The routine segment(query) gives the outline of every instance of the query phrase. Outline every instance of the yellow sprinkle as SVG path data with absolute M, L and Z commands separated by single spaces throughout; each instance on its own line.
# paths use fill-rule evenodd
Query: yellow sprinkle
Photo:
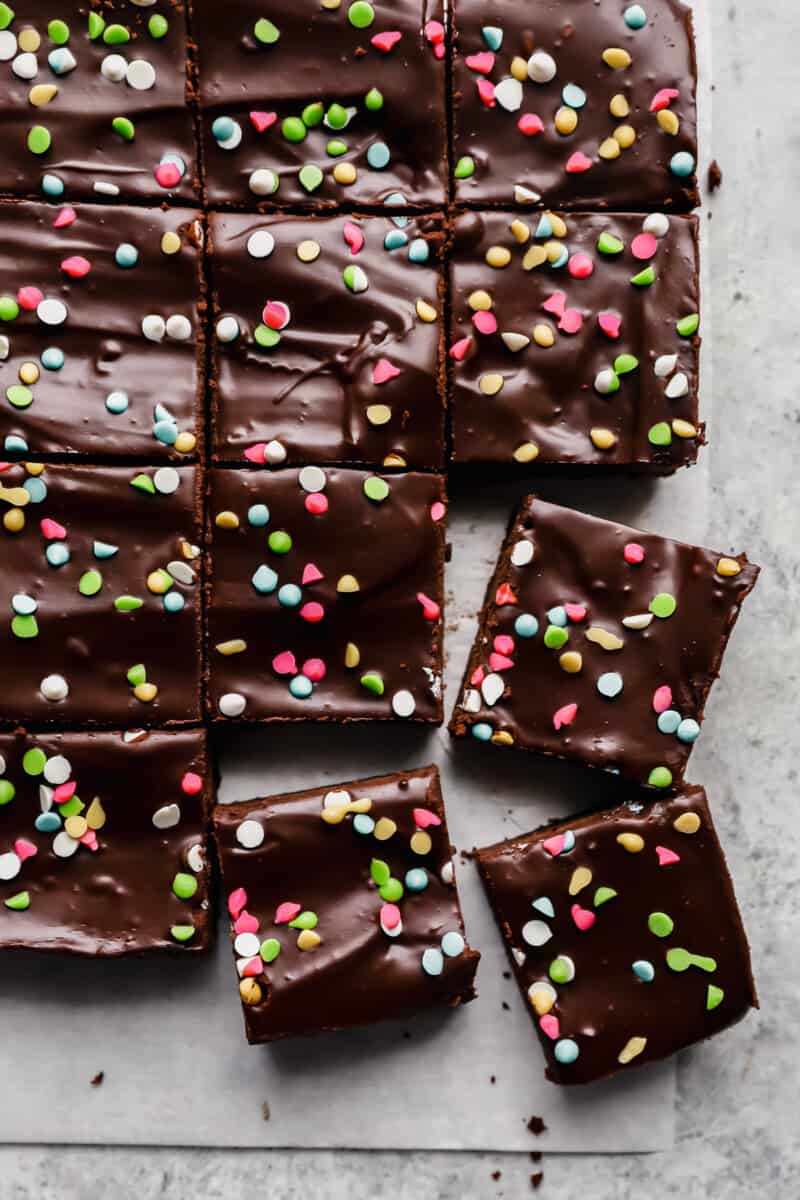
M 102 804 L 99 798 L 95 797 L 92 801 L 86 814 L 86 823 L 89 829 L 97 831 L 105 825 L 107 817 Z
M 630 107 L 627 98 L 622 94 L 617 93 L 613 96 L 609 104 L 609 110 L 612 116 L 618 119 L 622 119 L 628 116 L 630 111 Z
M 632 126 L 623 124 L 614 131 L 614 138 L 623 150 L 631 147 L 636 140 L 636 131 Z
M 301 262 L 308 263 L 314 262 L 319 256 L 321 252 L 321 248 L 318 242 L 312 239 L 306 239 L 299 243 L 296 250 L 296 255 Z
M 521 82 L 527 81 L 527 60 L 519 56 L 513 56 L 510 66 L 510 72 L 513 78 Z
M 569 894 L 573 897 L 590 884 L 593 878 L 592 871 L 586 867 L 577 867 L 572 874 L 569 885 Z
M 163 234 L 161 241 L 161 249 L 164 254 L 168 255 L 172 255 L 180 251 L 181 247 L 181 240 L 179 235 L 173 231 L 168 231 Z
M 578 116 L 575 110 L 566 106 L 562 106 L 558 110 L 555 117 L 554 124 L 558 133 L 564 136 L 572 134 L 577 127 L 578 121 Z
M 598 149 L 598 156 L 605 160 L 612 160 L 618 158 L 621 152 L 619 143 L 612 137 L 603 140 Z
M 239 992 L 242 1002 L 248 1005 L 257 1005 L 262 1000 L 262 990 L 257 980 L 251 977 L 240 979 L 239 986 Z
M 33 362 L 25 362 L 20 365 L 18 376 L 21 382 L 25 384 L 34 384 L 38 381 L 40 373 L 37 364 Z
M 644 840 L 640 835 L 633 833 L 622 833 L 617 836 L 616 840 L 628 853 L 640 853 L 644 848 Z
M 87 820 L 81 815 L 74 815 L 67 818 L 64 823 L 64 829 L 67 834 L 75 840 L 79 840 L 87 833 L 88 829 Z
M 630 1038 L 623 1049 L 618 1056 L 618 1062 L 621 1064 L 626 1064 L 643 1052 L 647 1043 L 647 1038 L 638 1036 Z
M 602 628 L 592 626 L 587 629 L 585 633 L 586 640 L 599 645 L 606 651 L 615 651 L 623 648 L 624 642 L 616 635 Z
M 225 510 L 217 514 L 215 518 L 215 523 L 218 527 L 228 529 L 235 529 L 239 527 L 239 518 L 233 511 Z
M 535 326 L 532 332 L 533 339 L 537 345 L 543 348 L 547 348 L 552 347 L 555 341 L 555 335 L 551 327 L 543 322 Z
M 26 463 L 23 464 L 27 473 L 32 476 L 41 476 L 45 470 L 45 464 L 39 463 Z
M 543 245 L 548 262 L 553 263 L 557 262 L 561 258 L 563 251 L 563 247 L 560 241 L 550 240 Z
M 243 639 L 240 638 L 236 639 L 231 639 L 216 645 L 215 649 L 224 656 L 229 656 L 245 652 L 247 649 L 247 642 Z
M 689 422 L 682 419 L 676 418 L 671 423 L 672 429 L 676 436 L 683 438 L 694 438 L 697 434 L 697 430 L 696 426 Z
M 360 586 L 357 579 L 351 574 L 343 574 L 337 582 L 337 592 L 342 593 L 354 593 L 360 591 Z
M 489 311 L 492 307 L 492 299 L 488 292 L 479 289 L 471 293 L 468 299 L 468 304 L 473 311 Z
M 512 745 L 514 741 L 513 737 L 508 731 L 498 731 L 492 735 L 491 742 L 495 745 L 505 746 Z
M 436 321 L 438 314 L 437 309 L 431 304 L 420 298 L 416 302 L 416 313 L 420 320 L 429 323 Z
M 321 0 L 321 7 L 330 11 L 337 10 L 340 6 L 341 0 Z
M 582 668 L 582 657 L 580 653 L 576 651 L 566 651 L 559 657 L 559 664 L 564 671 L 571 674 L 576 674 L 580 672 Z
M 534 244 L 527 251 L 522 260 L 522 266 L 524 270 L 528 271 L 540 266 L 547 261 L 547 255 L 543 246 L 539 244 Z
M 491 247 L 486 251 L 485 259 L 488 265 L 496 269 L 501 269 L 507 266 L 511 260 L 511 252 L 505 247 L 496 245 Z
M 519 463 L 524 464 L 532 462 L 538 457 L 539 449 L 535 443 L 529 441 L 520 444 L 513 452 L 514 459 Z
M 388 405 L 380 404 L 367 406 L 366 412 L 366 416 L 369 423 L 374 426 L 382 426 L 386 424 L 391 420 L 392 410 Z
M 386 455 L 382 464 L 384 467 L 401 468 L 405 468 L 407 465 L 407 461 L 400 455 L 396 453 L 391 453 Z
M 197 439 L 193 433 L 185 431 L 178 434 L 174 444 L 176 451 L 183 454 L 187 454 L 193 452 L 196 447 Z
M 344 660 L 345 667 L 352 669 L 358 666 L 360 662 L 360 651 L 356 645 L 351 642 L 346 645 Z
M 22 487 L 13 487 L 7 488 L 0 484 L 0 499 L 10 504 L 23 508 L 29 503 L 30 497 L 27 491 Z
M 332 174 L 336 182 L 342 185 L 346 186 L 354 183 L 357 177 L 357 171 L 354 165 L 348 162 L 338 162 L 334 168 Z
M 28 53 L 35 53 L 39 50 L 41 43 L 41 38 L 37 30 L 31 27 L 28 27 L 21 30 L 18 36 L 18 46 L 21 51 Z
M 372 802 L 371 798 L 365 797 L 360 797 L 351 801 L 349 805 L 349 811 L 356 813 L 365 813 L 370 811 L 372 807 Z
M 58 93 L 58 89 L 56 85 L 50 84 L 37 84 L 32 87 L 29 93 L 29 101 L 32 106 L 37 107 L 41 107 L 46 105 L 52 101 Z
M 373 835 L 377 840 L 382 841 L 388 840 L 394 835 L 397 830 L 397 826 L 394 821 L 387 817 L 383 817 L 378 820 L 373 830 Z
M 554 236 L 558 238 L 565 238 L 568 232 L 568 228 L 566 222 L 558 214 L 551 212 L 547 212 L 546 215 L 550 220 Z
M 321 812 L 321 816 L 324 822 L 330 825 L 336 825 L 341 823 L 346 815 L 350 810 L 350 804 L 334 805 L 328 804 L 323 807 Z
M 480 377 L 479 382 L 479 388 L 484 395 L 493 396 L 499 393 L 505 383 L 502 375 L 495 373 L 488 373 Z
M 181 540 L 180 545 L 180 549 L 183 557 L 189 561 L 193 560 L 199 557 L 200 551 L 198 547 L 193 545 L 185 540 Z
M 680 833 L 687 835 L 693 835 L 700 829 L 701 823 L 699 815 L 695 812 L 691 811 L 687 811 L 678 816 L 673 823 L 673 828 Z
M 531 236 L 531 230 L 528 224 L 521 220 L 515 219 L 510 226 L 510 231 L 518 243 L 523 244 L 529 240 Z
M 716 567 L 717 574 L 724 577 L 733 577 L 739 574 L 742 570 L 742 566 L 737 560 L 730 557 L 721 557 L 718 561 Z
M 163 570 L 159 568 L 148 575 L 146 581 L 146 585 L 149 591 L 156 595 L 163 595 L 170 590 L 172 583 L 171 577 Z
M 149 703 L 156 699 L 158 692 L 158 688 L 153 683 L 146 683 L 137 684 L 133 691 L 134 696 L 140 701 L 144 703 Z
M 24 528 L 25 522 L 25 516 L 21 509 L 17 508 L 12 508 L 5 513 L 3 517 L 3 523 L 4 527 L 8 532 L 13 533 L 19 532 Z
M 309 951 L 317 948 L 321 943 L 321 938 L 314 930 L 302 930 L 297 939 L 297 948 L 302 951 Z
M 662 109 L 657 112 L 656 117 L 658 125 L 663 131 L 669 135 L 674 136 L 678 134 L 680 126 L 679 120 L 675 113 L 669 109 Z
M 529 993 L 529 999 L 537 1015 L 543 1016 L 550 1012 L 555 1002 L 552 993 L 549 988 L 538 988 L 534 985 L 533 989 Z
M 612 47 L 603 51 L 602 58 L 606 65 L 615 70 L 625 69 L 631 64 L 632 60 L 630 55 L 626 50 L 616 47 Z
M 606 450 L 613 448 L 617 444 L 618 438 L 609 428 L 591 428 L 590 437 L 592 442 L 597 449 Z
M 410 847 L 413 853 L 423 856 L 431 852 L 432 842 L 430 835 L 425 831 L 417 830 L 412 836 L 410 840 Z

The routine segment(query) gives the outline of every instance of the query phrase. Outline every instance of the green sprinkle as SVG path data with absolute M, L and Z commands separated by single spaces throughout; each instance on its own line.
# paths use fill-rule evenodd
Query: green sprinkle
M 63 20 L 57 19 L 49 21 L 48 28 L 48 34 L 51 40 L 57 45 L 63 45 L 68 42 L 70 35 L 69 27 Z M 2 24 L 0 21 L 0 28 Z
M 45 754 L 39 747 L 27 750 L 23 758 L 22 766 L 25 773 L 30 776 L 38 776 L 42 774 L 46 764 L 47 758 Z
M 5 906 L 11 910 L 20 911 L 28 909 L 30 905 L 30 894 L 26 891 L 22 891 L 10 897 L 4 901 Z
M 73 795 L 69 800 L 58 806 L 59 812 L 65 820 L 69 817 L 78 815 L 83 811 L 85 806 L 77 795 Z
M 323 172 L 316 164 L 305 164 L 298 173 L 298 179 L 303 188 L 308 192 L 313 192 L 320 186 L 323 180 Z
M 133 123 L 129 118 L 118 116 L 113 119 L 112 124 L 114 131 L 127 141 L 133 141 L 135 134 L 135 127 Z
M 349 265 L 343 271 L 342 275 L 343 281 L 349 290 L 357 294 L 367 290 L 368 286 L 368 279 L 362 268 L 354 265 Z
M 3 806 L 11 802 L 15 794 L 15 787 L 9 780 L 0 779 L 0 806 Z
M 624 244 L 620 239 L 613 235 L 606 232 L 602 232 L 598 239 L 597 246 L 598 251 L 607 255 L 615 255 L 621 253 L 624 249 Z
M 7 3 L 0 3 L 0 31 L 6 29 L 14 19 L 15 15 L 14 11 Z
M 280 32 L 273 22 L 266 18 L 260 18 L 256 23 L 254 27 L 254 35 L 257 41 L 265 45 L 271 45 L 277 42 L 280 37 Z
M 10 404 L 16 408 L 20 409 L 24 409 L 30 406 L 33 401 L 33 393 L 28 387 L 21 385 L 11 385 L 6 390 L 6 397 Z
M 649 611 L 661 619 L 665 619 L 673 615 L 677 608 L 677 602 L 674 596 L 669 593 L 663 592 L 654 596 L 650 602 L 649 606 Z
M 348 10 L 348 20 L 355 28 L 362 29 L 368 28 L 374 21 L 375 17 L 375 13 L 372 5 L 364 0 L 356 0 L 350 6 Z
M 293 544 L 292 539 L 287 531 L 277 530 L 269 534 L 268 541 L 269 548 L 275 553 L 280 554 L 287 554 L 291 549 Z
M 720 1005 L 724 997 L 724 990 L 718 986 L 709 984 L 707 989 L 706 1002 L 706 1007 L 707 1011 L 712 1011 Z
M 377 476 L 370 476 L 363 482 L 363 490 L 366 497 L 376 503 L 381 503 L 386 500 L 390 493 L 390 488 L 387 481 Z
M 568 631 L 562 627 L 553 625 L 548 625 L 543 638 L 545 646 L 550 649 L 558 649 L 565 645 L 569 639 Z
M 679 335 L 683 337 L 689 337 L 694 335 L 697 331 L 699 327 L 699 314 L 695 313 L 683 317 L 676 322 L 676 330 Z
M 596 889 L 593 901 L 595 907 L 598 907 L 617 896 L 616 890 L 605 886 L 601 886 Z
M 16 300 L 12 296 L 0 296 L 0 320 L 5 321 L 10 321 L 15 319 L 19 314 L 19 306 Z
M 716 970 L 717 964 L 715 958 L 694 954 L 681 947 L 674 947 L 667 951 L 666 958 L 667 964 L 672 971 L 683 973 L 693 966 L 710 973 Z
M 272 348 L 278 344 L 281 340 L 279 332 L 263 324 L 259 324 L 254 331 L 254 340 L 260 347 L 268 349 Z
M 157 40 L 162 38 L 167 34 L 169 26 L 167 19 L 162 14 L 154 14 L 149 18 L 148 25 L 148 31 L 151 37 Z
M 666 767 L 660 766 L 653 769 L 648 776 L 648 783 L 652 786 L 660 788 L 666 788 L 670 786 L 672 782 L 672 772 Z
M 391 872 L 388 865 L 385 861 L 373 858 L 370 865 L 370 870 L 371 878 L 379 887 L 385 885 L 391 877 Z
M 382 899 L 387 902 L 394 902 L 402 898 L 404 891 L 402 883 L 398 880 L 392 877 L 384 885 L 379 888 L 379 893 Z
M 174 940 L 181 942 L 187 942 L 195 935 L 195 927 L 190 924 L 185 925 L 173 925 L 169 931 Z
M 147 676 L 144 664 L 137 664 L 128 669 L 126 676 L 127 680 L 132 687 L 135 687 L 146 682 Z
M 674 926 L 674 922 L 668 914 L 657 911 L 649 914 L 648 919 L 648 929 L 656 936 L 660 938 L 668 937 L 673 932 Z
M 374 672 L 367 672 L 361 676 L 360 681 L 361 685 L 367 690 L 378 696 L 383 696 L 385 688 L 384 682 L 380 675 Z
M 198 883 L 194 876 L 183 872 L 178 872 L 173 879 L 172 888 L 173 892 L 178 898 L 186 900 L 191 899 L 196 893 L 198 889 Z
M 49 131 L 45 126 L 37 125 L 31 128 L 28 134 L 27 145 L 30 152 L 39 155 L 46 153 L 51 147 L 52 139 Z
M 308 105 L 302 110 L 301 117 L 306 128 L 311 128 L 320 124 L 323 119 L 325 110 L 322 102 L 315 102 Z
M 17 637 L 21 639 L 30 639 L 38 636 L 38 625 L 35 616 L 31 615 L 15 615 L 11 624 L 12 633 Z
M 288 923 L 291 928 L 303 930 L 313 930 L 318 925 L 318 917 L 316 913 L 310 910 L 305 910 Z
M 281 951 L 281 944 L 276 938 L 267 938 L 261 945 L 259 953 L 262 959 L 265 963 L 271 963 L 277 958 Z
M 103 580 L 100 572 L 95 569 L 91 569 L 83 573 L 79 581 L 79 591 L 83 596 L 90 597 L 99 593 L 102 587 Z
M 103 41 L 109 45 L 119 45 L 124 44 L 130 41 L 130 32 L 125 26 L 118 24 L 111 24 L 103 30 Z
M 303 120 L 299 117 L 287 117 L 282 121 L 281 130 L 284 138 L 291 143 L 299 143 L 305 139 L 307 130 Z
M 628 373 L 638 368 L 639 364 L 639 360 L 634 356 L 630 354 L 625 353 L 618 356 L 614 362 L 614 370 L 616 374 L 621 375 Z
M 671 444 L 672 440 L 672 432 L 668 422 L 659 422 L 650 427 L 648 434 L 648 439 L 651 444 L 658 446 L 667 446 Z
M 565 984 L 570 982 L 572 973 L 570 966 L 563 958 L 559 957 L 551 962 L 548 973 L 552 981 L 559 984 Z
M 88 33 L 90 40 L 96 40 L 102 33 L 105 27 L 105 19 L 96 13 L 91 12 L 88 17 Z
M 144 474 L 138 474 L 130 481 L 130 485 L 136 489 L 155 496 L 156 490 L 152 478 Z
M 337 103 L 332 103 L 328 109 L 326 116 L 328 125 L 331 129 L 338 130 L 344 128 L 348 122 L 348 114 L 345 108 L 341 105 Z
M 470 156 L 462 156 L 458 161 L 454 170 L 454 175 L 456 179 L 465 179 L 469 178 L 474 174 L 475 166 L 474 159 Z
M 339 139 L 335 139 L 328 142 L 326 148 L 327 154 L 331 157 L 339 157 L 347 152 L 347 143 Z
M 630 282 L 636 286 L 649 286 L 656 280 L 655 272 L 653 266 L 649 266 L 631 278 Z
M 114 600 L 114 606 L 117 611 L 124 612 L 132 612 L 142 607 L 144 602 L 141 598 L 125 594 L 118 597 Z
M 382 93 L 377 88 L 373 87 L 366 94 L 364 102 L 367 110 L 374 112 L 383 108 L 384 100 Z

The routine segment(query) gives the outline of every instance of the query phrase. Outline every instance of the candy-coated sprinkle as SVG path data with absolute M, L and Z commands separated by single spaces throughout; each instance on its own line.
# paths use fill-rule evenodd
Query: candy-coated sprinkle
M 429 947 L 422 953 L 422 967 L 426 974 L 433 976 L 441 975 L 444 968 L 444 958 L 440 950 L 436 948 Z
M 712 1011 L 722 1003 L 725 994 L 723 989 L 710 983 L 707 988 L 706 999 L 706 1011 Z
M 625 832 L 618 835 L 616 839 L 617 843 L 630 853 L 640 853 L 644 848 L 644 840 L 640 835 L 630 832 Z
M 656 911 L 649 914 L 648 919 L 648 929 L 656 936 L 660 938 L 668 937 L 673 931 L 674 927 L 674 923 L 671 917 L 665 913 Z
M 618 1055 L 618 1062 L 624 1065 L 628 1063 L 643 1052 L 647 1043 L 647 1038 L 640 1036 L 634 1036 L 629 1039 Z
M 701 821 L 699 815 L 693 811 L 688 811 L 679 815 L 673 822 L 673 827 L 676 831 L 686 835 L 693 835 L 701 828 Z
M 237 842 L 246 849 L 255 849 L 263 843 L 265 835 L 264 827 L 260 822 L 252 818 L 248 818 L 241 822 L 236 829 L 235 834 Z
M 572 981 L 575 976 L 575 966 L 573 961 L 569 956 L 561 955 L 551 962 L 548 971 L 551 980 L 557 984 L 565 984 Z
M 650 602 L 648 607 L 650 612 L 657 617 L 661 619 L 666 619 L 673 615 L 677 608 L 677 602 L 674 596 L 669 593 L 658 593 Z
M 593 898 L 594 907 L 599 907 L 617 896 L 616 890 L 606 886 L 601 886 L 596 889 Z

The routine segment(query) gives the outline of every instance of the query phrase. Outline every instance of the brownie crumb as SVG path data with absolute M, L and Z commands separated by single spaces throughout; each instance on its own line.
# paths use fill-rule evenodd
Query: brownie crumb
M 548 1129 L 542 1117 L 537 1115 L 532 1115 L 527 1124 L 527 1128 L 533 1135 L 538 1136 Z
M 540 1186 L 543 1180 L 543 1173 L 542 1171 L 531 1174 L 530 1179 L 531 1186 L 533 1190 L 537 1190 Z
M 491 1173 L 491 1178 L 496 1182 L 500 1180 L 502 1173 L 500 1170 L 496 1170 Z
M 91 1086 L 96 1088 L 102 1085 L 105 1078 L 104 1071 L 99 1071 L 90 1081 Z
M 491 1074 L 490 1078 L 490 1082 L 493 1086 L 496 1082 L 496 1076 Z
M 712 192 L 721 186 L 723 176 L 722 171 L 716 159 L 713 159 L 708 168 L 708 189 Z
M 537 1150 L 529 1152 L 529 1157 L 532 1162 L 537 1163 L 541 1161 L 542 1157 L 542 1152 Z
M 271 1114 L 270 1107 L 268 1102 L 264 1102 L 262 1105 L 262 1117 L 264 1121 L 269 1121 Z

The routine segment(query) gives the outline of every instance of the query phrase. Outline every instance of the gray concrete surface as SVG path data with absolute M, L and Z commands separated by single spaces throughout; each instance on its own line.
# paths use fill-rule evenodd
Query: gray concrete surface
M 678 1141 L 672 1153 L 623 1157 L 548 1156 L 546 1133 L 535 1143 L 546 1155 L 538 1166 L 523 1155 L 397 1154 L 140 1150 L 60 1147 L 57 1103 L 41 1114 L 44 1148 L 0 1148 L 0 1200 L 106 1200 L 275 1198 L 279 1200 L 477 1200 L 531 1195 L 529 1175 L 544 1169 L 541 1197 L 625 1200 L 632 1197 L 725 1200 L 793 1200 L 800 1195 L 800 1118 L 798 1114 L 800 955 L 797 949 L 800 870 L 800 833 L 797 826 L 798 608 L 800 561 L 798 398 L 800 391 L 800 260 L 796 220 L 800 190 L 800 81 L 796 53 L 800 16 L 794 0 L 709 0 L 713 11 L 715 76 L 714 152 L 724 171 L 723 187 L 705 208 L 713 230 L 713 267 L 715 417 L 711 454 L 714 546 L 743 545 L 767 570 L 741 622 L 713 703 L 714 736 L 698 746 L 690 774 L 712 789 L 717 816 L 752 942 L 762 1010 L 702 1052 L 702 1062 L 689 1051 L 679 1062 Z

